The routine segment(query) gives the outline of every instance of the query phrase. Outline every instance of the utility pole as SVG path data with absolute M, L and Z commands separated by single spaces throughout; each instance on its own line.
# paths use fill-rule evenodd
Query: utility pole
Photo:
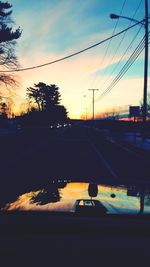
M 98 91 L 100 89 L 87 89 L 93 92 L 93 122 L 94 120 L 94 107 L 95 109 L 94 105 L 94 101 L 95 91 Z
M 148 81 L 147 83 L 148 79 L 148 23 L 149 25 L 148 18 L 148 0 L 145 0 L 145 52 L 144 69 L 144 85 L 143 102 L 143 122 L 146 122 L 147 112 L 147 87 Z
M 149 20 L 148 22 L 149 17 L 148 12 L 149 8 L 148 7 L 148 0 L 145 0 L 145 18 L 141 23 L 140 21 L 138 22 L 145 26 L 145 48 L 144 65 L 144 82 L 143 99 L 143 122 L 146 122 L 147 114 L 147 94 L 148 76 L 148 44 L 149 26 Z M 131 18 L 114 14 L 110 14 L 110 17 L 113 19 L 123 18 L 128 19 L 132 21 L 137 21 Z

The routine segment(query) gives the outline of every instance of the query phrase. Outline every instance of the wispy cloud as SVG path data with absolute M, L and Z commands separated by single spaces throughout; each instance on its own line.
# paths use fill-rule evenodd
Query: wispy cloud
M 17 24 L 23 28 L 22 37 L 18 40 L 17 53 L 22 67 L 37 65 L 60 58 L 84 48 L 106 38 L 112 34 L 115 23 L 109 19 L 109 14 L 113 12 L 114 4 L 116 13 L 121 11 L 121 2 L 111 0 L 106 5 L 106 1 L 92 0 L 81 1 L 79 0 L 46 0 L 32 1 L 28 0 L 24 1 L 16 0 L 11 0 L 14 7 L 14 14 Z M 122 37 L 113 40 L 104 61 L 103 60 L 108 43 L 106 43 L 86 53 L 63 62 L 36 70 L 19 73 L 21 85 L 18 95 L 22 101 L 25 97 L 25 92 L 26 88 L 40 81 L 48 83 L 56 83 L 60 88 L 64 105 L 68 108 L 70 115 L 79 117 L 83 112 L 83 108 L 91 106 L 91 96 L 87 92 L 90 87 L 95 87 L 103 91 L 102 75 L 104 81 L 108 76 L 111 71 L 111 67 L 119 61 L 123 52 L 132 39 L 136 31 L 132 30 L 125 38 L 112 63 L 111 59 L 116 48 Z M 143 86 L 139 84 L 138 76 L 135 80 L 136 72 L 134 70 L 131 77 L 120 82 L 112 93 L 96 107 L 96 111 L 112 106 L 116 103 L 126 105 L 129 98 L 133 102 L 138 101 L 141 94 L 139 89 Z M 134 88 L 139 88 L 135 97 L 129 88 L 129 84 Z M 137 1 L 134 0 L 130 8 L 134 10 Z M 129 96 L 127 99 L 123 98 L 124 92 Z M 83 100 L 83 96 L 86 92 L 87 98 Z M 117 31 L 122 28 L 121 22 Z M 129 57 L 126 53 L 124 60 Z M 106 69 L 106 73 L 101 72 Z M 125 23 L 124 28 L 128 25 Z

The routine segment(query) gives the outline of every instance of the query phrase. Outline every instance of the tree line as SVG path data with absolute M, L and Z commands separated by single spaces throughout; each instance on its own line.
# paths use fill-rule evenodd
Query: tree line
M 43 82 L 39 82 L 32 87 L 28 87 L 26 93 L 30 106 L 27 113 L 22 116 L 22 120 L 26 123 L 31 124 L 36 124 L 45 125 L 49 124 L 62 123 L 67 121 L 68 117 L 67 115 L 68 113 L 66 109 L 63 105 L 59 104 L 61 103 L 61 97 L 58 86 L 54 84 L 47 85 L 47 84 Z
M 67 120 L 67 112 L 65 107 L 60 104 L 61 98 L 58 87 L 54 84 L 47 85 L 43 82 L 39 82 L 32 87 L 27 88 L 27 97 L 29 101 L 31 108 L 24 114 L 20 117 L 23 122 L 36 124 L 61 122 Z M 0 75 L 0 85 L 4 85 L 14 87 L 17 83 L 16 78 L 14 75 L 7 73 L 1 71 L 20 67 L 17 57 L 15 53 L 16 40 L 21 37 L 22 31 L 19 26 L 17 29 L 13 30 L 14 22 L 11 18 L 12 10 L 12 5 L 7 2 L 0 1 L 0 68 L 1 66 Z M 10 110 L 10 102 L 6 101 L 0 87 L 0 121 L 5 119 L 9 116 Z

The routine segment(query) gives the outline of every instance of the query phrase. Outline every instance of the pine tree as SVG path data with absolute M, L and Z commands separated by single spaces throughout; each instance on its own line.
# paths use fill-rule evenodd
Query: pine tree
M 27 88 L 27 96 L 32 104 L 32 102 L 33 102 L 37 104 L 38 108 L 39 111 L 48 110 L 60 104 L 61 96 L 60 98 L 59 88 L 55 84 L 47 85 L 45 83 L 41 82 L 37 83 L 39 84 L 34 84 L 34 87 L 31 87 Z
M 12 9 L 11 11 L 12 5 L 7 2 L 4 2 L 0 1 L 0 62 L 1 70 L 4 70 L 16 67 L 15 68 L 19 66 L 17 58 L 15 54 L 15 50 L 16 40 L 21 36 L 21 32 L 20 27 L 15 30 L 12 29 L 13 22 L 11 19 Z M 0 83 L 3 83 L 11 86 L 15 84 L 16 82 L 15 78 L 11 75 L 0 72 Z
M 34 87 L 31 87 L 27 88 L 27 96 L 30 102 L 31 106 L 35 104 L 35 102 L 37 106 L 37 110 L 33 109 L 29 113 L 30 119 L 32 119 L 32 124 L 38 121 L 39 125 L 41 122 L 46 124 L 53 123 L 63 122 L 67 120 L 67 115 L 68 113 L 66 109 L 63 105 L 60 105 L 61 97 L 60 93 L 59 92 L 59 88 L 57 85 L 53 84 L 48 85 L 42 82 L 37 83 L 39 84 L 34 84 Z

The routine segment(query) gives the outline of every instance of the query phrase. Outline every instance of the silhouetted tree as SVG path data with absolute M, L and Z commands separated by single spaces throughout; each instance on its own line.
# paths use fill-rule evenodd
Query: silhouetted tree
M 1 95 L 0 98 L 0 115 L 3 115 L 5 117 L 11 118 L 12 114 L 12 112 L 13 104 L 14 104 L 12 99 L 10 98 L 3 98 Z
M 50 112 L 48 111 L 49 116 L 50 120 L 52 123 L 59 122 L 64 122 L 66 120 L 67 116 L 67 111 L 65 107 L 61 105 L 56 105 L 58 106 L 53 107 Z
M 5 102 L 1 102 L 3 103 L 0 103 L 0 114 L 7 117 L 7 108 L 8 110 L 7 105 Z
M 37 196 L 33 196 L 32 198 L 32 202 L 34 203 L 38 203 L 38 205 L 46 205 L 44 204 L 59 202 L 61 198 L 59 193 L 58 188 L 54 187 L 56 188 L 52 187 L 54 188 L 49 188 L 48 190 L 44 190 L 40 191 L 38 195 Z
M 26 123 L 34 125 L 40 124 L 45 125 L 52 123 L 54 124 L 57 123 L 61 123 L 66 121 L 67 119 L 67 112 L 66 108 L 62 105 L 60 105 L 61 96 L 59 92 L 59 88 L 57 85 L 53 84 L 48 85 L 42 82 L 37 83 L 39 84 L 34 84 L 34 87 L 31 87 L 27 88 L 27 96 L 29 100 L 30 105 L 30 109 L 26 115 L 22 118 Z M 37 104 L 37 108 L 35 110 L 35 103 Z
M 8 108 L 7 104 L 5 103 L 7 102 L 4 102 L 2 97 L 0 97 L 0 114 L 1 118 L 4 117 L 2 118 L 7 118 Z
M 3 126 L 1 127 L 6 127 L 7 125 L 8 112 L 8 108 L 6 103 L 4 102 L 3 101 L 1 97 L 0 98 L 0 127 Z
M 18 67 L 18 62 L 14 49 L 16 42 L 15 40 L 19 38 L 21 35 L 21 31 L 19 27 L 15 30 L 12 29 L 13 22 L 10 17 L 12 13 L 12 5 L 7 2 L 0 1 L 0 62 L 1 70 L 4 70 L 9 69 L 14 67 Z M 3 83 L 7 85 L 12 85 L 16 84 L 16 80 L 15 80 L 14 76 L 0 72 L 0 83 Z
M 30 104 L 32 103 L 36 103 L 38 107 L 38 109 L 40 112 L 42 108 L 41 105 L 42 100 L 41 97 L 41 93 L 39 87 L 38 89 L 36 84 L 33 85 L 36 87 L 31 87 L 27 88 L 27 97 L 29 98 L 29 102 Z
M 44 186 L 44 190 L 41 190 L 38 194 L 38 195 L 32 197 L 32 202 L 34 203 L 38 203 L 38 205 L 46 205 L 44 204 L 59 202 L 61 199 L 61 195 L 59 189 L 61 188 L 65 188 L 67 184 L 68 183 L 63 181 L 59 182 L 55 181 L 54 183 L 54 180 L 51 184 L 49 181 L 48 185 L 46 185 Z
M 37 104 L 39 112 L 40 111 L 49 110 L 55 106 L 60 104 L 60 96 L 59 89 L 55 84 L 47 85 L 45 83 L 41 82 L 37 83 L 39 84 L 34 84 L 34 87 L 31 87 L 27 88 L 27 97 L 30 99 L 31 103 L 33 102 Z

